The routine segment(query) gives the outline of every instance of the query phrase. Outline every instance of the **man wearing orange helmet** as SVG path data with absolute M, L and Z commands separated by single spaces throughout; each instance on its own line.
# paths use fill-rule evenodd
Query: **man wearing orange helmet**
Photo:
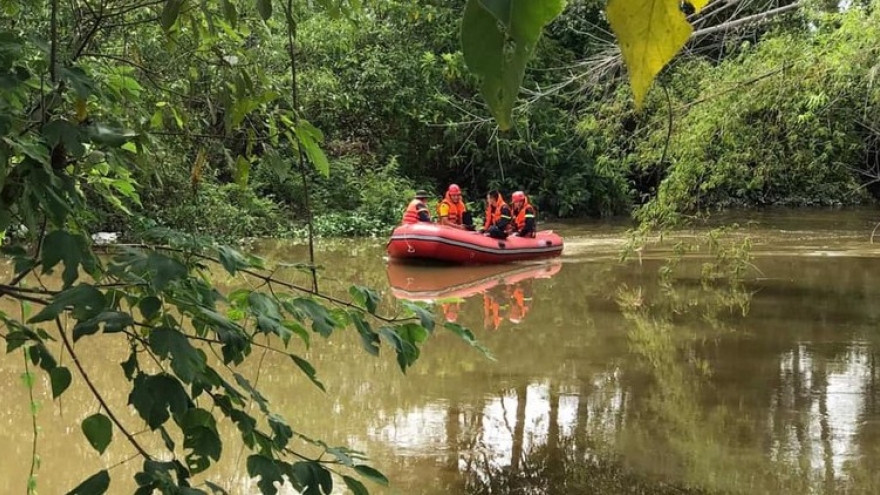
M 455 184 L 451 184 L 448 188 L 447 192 L 444 198 L 438 205 L 438 210 L 439 224 L 463 230 L 474 230 L 473 221 L 470 213 L 467 208 L 462 196 L 460 187 Z
M 535 237 L 536 233 L 535 214 L 535 208 L 529 202 L 527 197 L 523 191 L 515 191 L 511 197 L 513 204 L 514 230 L 514 234 L 523 237 Z

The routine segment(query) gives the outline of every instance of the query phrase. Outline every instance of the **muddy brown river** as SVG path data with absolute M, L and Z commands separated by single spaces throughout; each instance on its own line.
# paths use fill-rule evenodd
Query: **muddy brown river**
M 387 346 L 377 359 L 362 351 L 356 333 L 343 331 L 326 340 L 315 335 L 311 349 L 301 353 L 313 363 L 328 392 L 318 390 L 282 356 L 256 353 L 241 373 L 256 381 L 272 404 L 298 432 L 363 451 L 392 482 L 387 488 L 366 482 L 372 493 L 427 495 L 477 493 L 586 493 L 596 472 L 606 476 L 598 493 L 651 493 L 671 488 L 711 494 L 880 494 L 880 236 L 871 244 L 868 239 L 879 215 L 873 210 L 779 210 L 718 217 L 716 224 L 740 224 L 726 239 L 751 237 L 752 256 L 742 284 L 702 283 L 706 251 L 688 251 L 668 280 L 659 277 L 676 241 L 706 239 L 707 229 L 680 232 L 620 263 L 626 226 L 604 222 L 546 225 L 565 236 L 564 256 L 551 262 L 468 268 L 389 266 L 381 241 L 321 241 L 318 246 L 322 288 L 342 293 L 351 281 L 381 290 L 386 310 L 399 298 L 434 302 L 438 317 L 468 326 L 495 357 L 492 361 L 441 329 L 426 344 L 418 361 L 404 376 Z M 47 376 L 38 371 L 34 391 L 38 402 L 38 491 L 42 494 L 66 493 L 89 474 L 111 467 L 111 493 L 131 493 L 139 463 L 117 433 L 109 451 L 99 457 L 80 432 L 79 421 L 98 411 L 98 404 L 75 374 L 72 388 L 53 403 Z M 27 389 L 21 381 L 24 357 L 19 351 L 0 357 L 0 493 L 25 493 L 31 461 L 33 430 Z M 144 430 L 135 413 L 125 408 L 128 391 L 119 363 L 127 358 L 127 349 L 95 337 L 76 343 L 89 373 L 132 430 Z M 246 477 L 245 453 L 231 440 L 208 477 L 232 493 L 257 493 L 256 483 Z M 254 250 L 274 262 L 295 262 L 305 259 L 306 248 L 273 241 L 258 243 Z M 301 282 L 306 276 L 292 269 L 282 275 Z M 4 299 L 1 309 L 11 313 L 21 310 Z M 234 426 L 220 425 L 222 432 L 234 437 Z

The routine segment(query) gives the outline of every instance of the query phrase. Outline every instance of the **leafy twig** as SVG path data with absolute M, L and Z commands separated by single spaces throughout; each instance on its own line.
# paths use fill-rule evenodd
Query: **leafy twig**
M 153 460 L 152 456 L 137 442 L 132 434 L 125 428 L 112 411 L 82 366 L 79 359 L 72 346 L 65 330 L 59 318 L 55 317 L 55 321 L 65 347 L 70 355 L 84 381 L 92 393 L 106 413 L 109 418 L 129 441 L 140 455 L 147 460 Z

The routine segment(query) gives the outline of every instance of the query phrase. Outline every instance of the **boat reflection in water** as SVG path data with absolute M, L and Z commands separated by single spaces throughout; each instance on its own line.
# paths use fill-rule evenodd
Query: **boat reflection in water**
M 558 261 L 540 264 L 487 265 L 460 267 L 423 266 L 392 263 L 387 264 L 387 273 L 392 293 L 397 299 L 438 303 L 438 308 L 448 322 L 456 322 L 463 307 L 471 299 L 482 295 L 484 328 L 496 331 L 505 320 L 515 325 L 520 323 L 531 309 L 533 288 L 532 280 L 551 278 L 561 270 L 562 264 Z

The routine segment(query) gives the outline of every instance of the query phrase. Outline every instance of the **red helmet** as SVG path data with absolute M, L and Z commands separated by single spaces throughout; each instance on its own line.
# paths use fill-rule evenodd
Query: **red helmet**
M 456 184 L 451 184 L 448 189 L 447 193 L 450 194 L 461 194 L 461 190 L 459 186 Z
M 513 202 L 521 201 L 525 201 L 526 197 L 523 191 L 517 191 L 512 194 L 511 198 Z

